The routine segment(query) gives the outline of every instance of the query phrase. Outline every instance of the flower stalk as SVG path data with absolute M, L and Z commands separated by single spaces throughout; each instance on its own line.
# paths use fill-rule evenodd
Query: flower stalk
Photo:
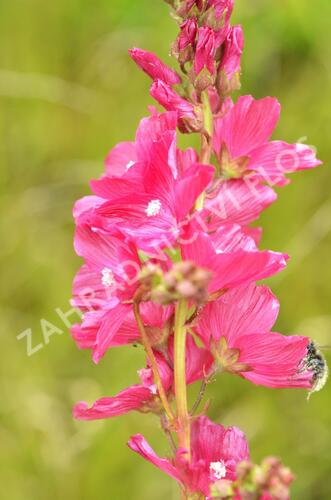
M 141 337 L 142 342 L 146 352 L 146 354 L 152 368 L 153 373 L 156 386 L 158 390 L 159 396 L 164 408 L 164 410 L 168 418 L 170 423 L 173 424 L 174 420 L 174 415 L 170 405 L 165 391 L 162 382 L 157 363 L 153 350 L 151 346 L 144 326 L 142 320 L 140 313 L 139 302 L 134 302 L 133 306 L 134 314 L 138 327 Z
M 174 336 L 174 366 L 175 388 L 175 396 L 177 411 L 178 439 L 179 447 L 185 449 L 187 453 L 187 460 L 190 461 L 191 450 L 190 439 L 190 415 L 188 410 L 186 376 L 186 342 L 187 330 L 186 323 L 188 311 L 188 304 L 187 300 L 181 299 L 178 303 L 176 308 Z

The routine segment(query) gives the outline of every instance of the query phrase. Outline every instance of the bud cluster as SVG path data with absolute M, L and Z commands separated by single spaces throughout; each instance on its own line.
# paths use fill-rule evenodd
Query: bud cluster
M 152 300 L 157 303 L 164 305 L 171 304 L 179 300 L 184 299 L 194 302 L 196 304 L 201 304 L 208 301 L 208 287 L 211 277 L 211 273 L 204 269 L 200 268 L 192 262 L 188 261 L 182 261 L 174 264 L 170 271 L 164 273 L 160 266 L 150 264 L 143 269 L 140 275 L 140 282 L 142 285 L 144 300 Z
M 208 88 L 221 98 L 240 88 L 239 74 L 240 70 L 240 61 L 244 43 L 242 27 L 230 25 L 230 18 L 233 8 L 233 0 L 217 0 L 195 1 L 173 2 L 173 7 L 180 24 L 180 32 L 172 48 L 172 54 L 177 58 L 183 71 L 187 76 L 190 83 L 198 95 Z

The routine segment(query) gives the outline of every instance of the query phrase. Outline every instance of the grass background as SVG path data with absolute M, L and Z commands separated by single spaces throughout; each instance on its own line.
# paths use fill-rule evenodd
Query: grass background
M 167 449 L 159 440 L 159 430 L 153 418 L 134 414 L 109 422 L 78 423 L 71 420 L 71 407 L 78 399 L 93 400 L 104 395 L 110 395 L 136 380 L 136 372 L 143 360 L 141 350 L 130 348 L 110 352 L 97 368 L 92 364 L 88 353 L 77 350 L 55 309 L 67 310 L 72 278 L 79 265 L 72 248 L 73 227 L 71 209 L 75 199 L 88 193 L 88 180 L 101 174 L 104 156 L 117 141 L 132 139 L 139 119 L 147 113 L 149 81 L 128 58 L 126 49 L 135 45 L 152 50 L 165 57 L 177 30 L 161 0 L 59 0 L 52 2 L 37 0 L 0 0 L 0 67 L 1 263 L 1 331 L 2 353 L 0 368 L 0 497 L 9 500 L 122 500 L 176 499 L 178 491 L 170 480 L 128 450 L 124 444 L 132 433 L 143 432 L 161 453 Z M 275 95 L 282 101 L 283 112 L 276 136 L 292 142 L 306 136 L 308 143 L 316 146 L 325 166 L 314 171 L 297 174 L 291 184 L 279 193 L 279 200 L 263 217 L 265 247 L 289 252 L 292 258 L 286 271 L 279 278 L 268 281 L 280 298 L 282 306 L 278 331 L 311 335 L 320 345 L 331 344 L 330 280 L 331 216 L 330 171 L 327 167 L 331 154 L 330 55 L 331 3 L 327 0 L 249 0 L 237 0 L 234 20 L 245 24 L 246 48 L 243 63 L 243 92 L 256 96 Z M 330 386 L 307 402 L 304 392 L 257 388 L 240 379 L 224 376 L 209 391 L 211 416 L 226 424 L 238 425 L 247 433 L 254 459 L 258 461 L 267 454 L 279 455 L 298 474 L 292 498 L 296 500 L 328 500 L 331 496 Z M 25 340 L 17 341 L 17 334 L 31 327 L 33 345 L 43 345 L 32 357 L 27 357 Z M 49 327 L 45 320 L 58 328 L 45 345 L 42 330 Z

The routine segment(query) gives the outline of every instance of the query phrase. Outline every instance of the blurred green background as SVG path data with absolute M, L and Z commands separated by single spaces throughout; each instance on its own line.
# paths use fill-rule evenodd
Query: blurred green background
M 161 0 L 59 0 L 52 2 L 37 0 L 0 0 L 0 66 L 1 262 L 1 324 L 2 347 L 0 393 L 0 498 L 8 500 L 122 500 L 177 499 L 177 489 L 168 478 L 128 450 L 125 444 L 131 433 L 142 432 L 160 452 L 166 452 L 166 445 L 160 443 L 157 422 L 151 417 L 134 414 L 108 422 L 78 423 L 71 419 L 72 403 L 82 399 L 90 402 L 104 395 L 110 395 L 136 380 L 136 371 L 143 362 L 142 351 L 131 348 L 110 352 L 97 368 L 92 364 L 89 353 L 77 350 L 55 308 L 69 311 L 71 280 L 80 263 L 72 248 L 73 227 L 71 209 L 75 199 L 89 193 L 88 180 L 102 173 L 103 159 L 110 148 L 119 140 L 131 140 L 138 122 L 152 101 L 148 96 L 148 80 L 127 57 L 127 49 L 135 45 L 155 51 L 165 58 L 177 30 Z M 275 95 L 282 101 L 283 115 L 276 136 L 292 142 L 306 136 L 306 143 L 316 145 L 325 167 L 293 176 L 293 183 L 280 192 L 279 200 L 263 217 L 265 247 L 289 252 L 292 257 L 287 270 L 279 277 L 269 282 L 280 298 L 282 306 L 278 331 L 311 335 L 320 345 L 331 344 L 331 267 L 330 263 L 331 225 L 330 170 L 326 168 L 331 157 L 331 105 L 330 101 L 331 59 L 331 4 L 329 0 L 237 0 L 234 18 L 245 25 L 246 45 L 243 66 L 243 92 L 257 96 Z M 207 393 L 211 399 L 210 414 L 223 423 L 240 426 L 248 435 L 254 461 L 268 454 L 278 455 L 298 474 L 292 498 L 298 500 L 331 499 L 331 422 L 330 385 L 307 404 L 305 392 L 257 388 L 238 378 L 223 376 Z M 26 356 L 26 338 L 18 340 L 17 335 L 30 327 L 34 346 L 42 345 L 32 357 Z M 50 331 L 48 321 L 58 329 L 45 345 L 41 324 Z

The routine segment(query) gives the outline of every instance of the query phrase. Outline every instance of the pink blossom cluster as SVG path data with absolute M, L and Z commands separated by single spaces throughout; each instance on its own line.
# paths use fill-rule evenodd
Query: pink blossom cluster
M 256 100 L 251 96 L 241 96 L 235 103 L 229 95 L 239 89 L 243 36 L 242 27 L 230 25 L 234 0 L 167 0 L 179 25 L 179 34 L 172 47 L 172 54 L 179 62 L 180 74 L 169 67 L 154 54 L 137 48 L 130 51 L 131 58 L 152 79 L 151 96 L 167 111 L 159 113 L 153 106 L 149 116 L 140 122 L 134 142 L 119 143 L 107 156 L 104 175 L 91 182 L 92 195 L 79 200 L 74 207 L 76 253 L 85 260 L 74 281 L 72 303 L 83 312 L 82 322 L 71 329 L 78 348 L 91 350 L 93 361 L 98 364 L 110 348 L 131 344 L 144 346 L 147 364 L 138 372 L 139 382 L 110 397 L 101 398 L 91 406 L 82 401 L 74 407 L 74 417 L 83 420 L 107 419 L 133 411 L 154 413 L 161 420 L 162 428 L 171 443 L 173 456 L 160 459 L 141 434 L 129 440 L 129 447 L 177 481 L 185 499 L 234 498 L 288 499 L 288 487 L 294 478 L 278 462 L 269 469 L 259 496 L 246 497 L 244 479 L 251 470 L 247 440 L 241 430 L 211 422 L 199 408 L 207 384 L 216 381 L 223 372 L 238 375 L 254 384 L 275 388 L 301 388 L 311 392 L 321 388 L 325 380 L 326 367 L 322 356 L 309 338 L 301 336 L 286 336 L 272 330 L 279 312 L 279 302 L 268 287 L 256 283 L 283 270 L 289 257 L 285 254 L 260 248 L 262 229 L 253 224 L 264 210 L 277 199 L 274 187 L 286 184 L 290 173 L 320 165 L 311 147 L 270 139 L 280 115 L 280 104 L 272 97 Z M 201 150 L 198 154 L 193 148 L 182 150 L 177 145 L 178 130 L 184 133 L 198 133 L 201 137 Z M 202 386 L 193 409 L 188 409 L 187 386 L 198 381 Z M 272 493 L 276 483 L 280 493 Z

